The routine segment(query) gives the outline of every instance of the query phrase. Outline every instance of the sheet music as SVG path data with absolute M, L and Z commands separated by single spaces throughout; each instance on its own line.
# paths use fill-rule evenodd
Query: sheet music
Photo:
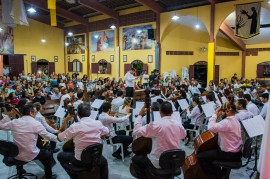
M 174 113 L 173 111 L 172 117 L 173 119 L 182 124 L 182 119 L 180 115 L 179 111 L 175 111 Z M 153 114 L 154 120 L 158 120 L 161 119 L 160 112 L 158 111 L 153 111 Z
M 204 113 L 206 117 L 206 118 L 211 117 L 214 113 L 215 112 L 214 107 L 215 103 L 211 102 L 209 103 L 203 104 L 202 107 Z
M 265 120 L 261 117 L 263 116 L 259 115 L 257 116 L 256 116 L 252 118 L 245 120 L 241 121 L 245 129 L 248 134 L 249 137 L 251 138 L 261 135 L 263 135 L 265 130 Z
M 143 109 L 142 108 L 145 104 L 145 102 L 137 101 L 136 102 L 136 108 L 134 109 L 139 110 Z
M 228 102 L 227 98 L 223 96 L 222 98 L 221 96 L 221 98 L 223 102 L 224 103 Z
M 132 120 L 133 122 L 137 121 L 137 118 L 139 114 L 140 110 L 141 109 L 133 109 L 132 114 Z
M 91 107 L 94 108 L 99 109 L 103 103 L 104 101 L 105 100 L 96 99 L 95 100 L 92 104 Z
M 58 107 L 58 108 L 55 114 L 53 115 L 57 117 L 58 117 L 62 119 L 65 117 L 66 113 L 65 108 L 61 107 Z
M 179 99 L 181 100 L 177 100 L 182 110 L 183 110 L 189 107 L 189 105 L 186 100 L 187 99 Z
M 176 111 L 176 109 L 172 101 L 167 101 L 170 102 L 172 105 L 172 110 L 175 111 Z
M 91 110 L 91 113 L 90 118 L 96 120 L 98 113 L 98 111 L 95 111 Z

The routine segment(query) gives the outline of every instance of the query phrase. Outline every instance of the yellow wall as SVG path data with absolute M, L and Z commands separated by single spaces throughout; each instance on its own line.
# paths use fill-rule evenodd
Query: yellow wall
M 256 78 L 257 64 L 262 62 L 269 61 L 270 61 L 270 51 L 259 51 L 258 54 L 258 56 L 246 56 L 246 78 L 248 79 L 252 79 Z M 265 43 L 265 44 L 247 45 L 247 48 L 270 48 L 270 43 Z
M 239 77 L 241 77 L 242 65 L 242 51 L 237 48 L 230 40 L 219 37 L 217 37 L 216 42 L 217 47 L 216 50 L 218 52 L 239 52 L 239 56 L 216 56 L 215 61 L 215 65 L 220 65 L 219 74 L 219 78 L 226 78 L 230 79 L 233 74 L 236 73 L 237 73 Z
M 64 73 L 64 34 L 63 30 L 58 28 L 52 27 L 43 23 L 38 22 L 34 20 L 29 19 L 29 26 L 19 26 L 14 29 L 14 48 L 15 54 L 26 54 L 24 57 L 24 69 L 26 73 L 31 73 L 31 56 L 36 56 L 36 61 L 40 59 L 45 59 L 50 62 L 54 62 L 54 56 L 58 56 L 58 62 L 55 62 L 56 73 Z M 41 38 L 45 38 L 47 42 L 45 44 L 41 43 Z

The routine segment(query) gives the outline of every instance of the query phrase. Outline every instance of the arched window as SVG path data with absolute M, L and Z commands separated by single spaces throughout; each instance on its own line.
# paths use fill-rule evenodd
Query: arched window
M 136 73 L 137 76 L 141 75 L 144 69 L 144 66 L 142 61 L 138 60 L 134 60 L 131 64 L 131 68 L 135 69 Z
M 265 77 L 270 77 L 270 61 L 266 61 L 266 62 L 259 63 L 257 66 L 257 76 L 258 78 Z
M 106 60 L 102 59 L 98 61 L 98 66 L 99 64 L 98 68 L 98 72 L 99 70 L 100 74 L 107 74 L 108 67 L 107 69 L 108 65 L 108 62 Z

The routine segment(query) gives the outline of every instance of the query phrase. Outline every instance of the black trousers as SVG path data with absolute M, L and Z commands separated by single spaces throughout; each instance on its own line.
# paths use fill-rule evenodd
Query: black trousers
M 126 87 L 126 97 L 133 97 L 133 95 L 134 87 Z
M 74 153 L 70 152 L 60 152 L 57 157 L 57 158 L 63 168 L 63 165 L 67 163 L 71 163 L 76 166 L 81 167 L 85 167 L 85 164 L 78 160 L 74 157 Z M 98 166 L 100 167 L 100 179 L 108 179 L 108 164 L 106 159 L 102 156 L 100 162 Z M 68 171 L 64 168 L 70 177 L 72 179 L 78 179 L 79 176 L 75 174 L 70 173 L 70 171 Z
M 51 179 L 52 175 L 52 162 L 53 162 L 52 160 L 53 154 L 47 150 L 43 149 L 40 149 L 40 151 L 38 155 L 34 158 L 34 160 L 38 160 L 43 164 L 45 172 L 45 178 L 47 179 Z
M 132 159 L 132 161 L 134 165 L 135 171 L 139 178 L 140 179 L 146 179 L 148 178 L 146 174 L 146 171 L 147 167 L 154 167 L 154 166 L 150 160 L 147 156 L 148 155 L 135 155 Z
M 242 151 L 234 153 L 232 152 L 226 152 L 222 151 L 219 149 L 216 150 L 211 150 L 199 153 L 198 152 L 197 158 L 201 166 L 204 170 L 205 172 L 217 175 L 218 174 L 219 174 L 221 169 L 218 167 L 213 166 L 212 162 L 216 160 L 220 161 L 229 162 L 233 162 L 240 161 L 242 157 Z
M 113 143 L 122 143 L 123 145 L 124 153 L 126 153 L 129 145 L 132 143 L 133 139 L 131 136 L 126 136 L 126 131 L 122 130 L 114 132 L 118 135 L 112 138 L 112 140 Z M 120 154 L 121 153 L 121 149 L 120 147 L 116 150 L 118 151 L 115 151 L 116 154 Z
M 191 120 L 187 120 L 189 121 L 184 122 L 183 127 L 186 129 L 194 129 L 194 124 L 189 123 L 191 122 Z M 190 138 L 189 130 L 187 130 L 187 136 L 185 137 Z M 197 127 L 198 129 L 198 126 Z

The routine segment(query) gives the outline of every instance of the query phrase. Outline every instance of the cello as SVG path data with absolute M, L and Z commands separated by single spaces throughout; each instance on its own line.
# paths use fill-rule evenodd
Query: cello
M 132 152 L 136 155 L 145 155 L 150 153 L 152 149 L 152 140 L 153 139 L 144 137 L 140 137 L 134 140 L 133 139 L 132 146 Z M 147 108 L 146 119 L 147 124 L 151 123 L 150 122 L 150 105 L 151 101 L 150 94 L 150 90 L 145 90 L 146 95 L 145 98 L 145 107 Z M 130 168 L 129 166 L 130 172 L 134 177 L 137 177 L 137 175 L 135 171 L 134 165 L 131 160 Z
M 198 153 L 203 152 L 209 150 L 217 149 L 218 147 L 217 139 L 217 135 L 209 131 L 206 131 L 200 135 L 194 140 L 194 145 L 193 143 L 194 148 L 194 152 L 189 156 L 185 159 L 185 162 L 182 168 L 184 174 L 184 178 L 187 179 L 210 179 L 215 178 L 215 176 L 206 174 L 201 167 L 197 159 L 197 155 Z

